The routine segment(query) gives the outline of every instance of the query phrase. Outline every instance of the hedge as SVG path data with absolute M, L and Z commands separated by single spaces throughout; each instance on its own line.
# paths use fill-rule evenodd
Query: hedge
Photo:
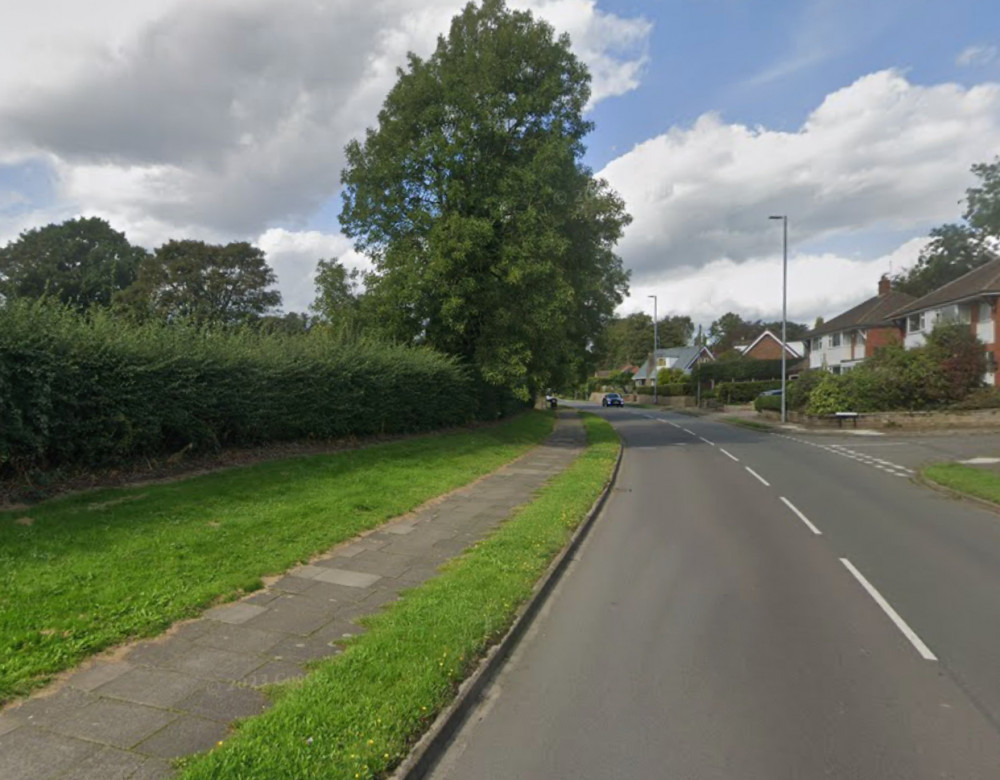
M 771 395 L 773 396 L 758 396 L 754 401 L 754 407 L 757 412 L 765 410 L 781 411 L 782 401 L 781 396 Z
M 85 318 L 67 309 L 44 302 L 18 301 L 0 309 L 0 475 L 67 465 L 91 467 L 112 465 L 143 456 L 173 453 L 185 448 L 204 449 L 278 441 L 424 431 L 499 416 L 518 405 L 508 392 L 479 384 L 458 362 L 427 349 L 338 340 L 323 331 L 297 335 L 263 333 L 250 329 L 206 331 L 178 324 L 131 325 L 102 312 Z
M 693 375 L 696 380 L 721 382 L 735 381 L 770 380 L 781 378 L 781 360 L 760 360 L 748 358 L 737 358 L 737 359 L 708 362 L 700 362 L 693 370 Z
M 667 383 L 659 385 L 656 395 L 666 397 L 691 395 L 693 392 L 692 387 L 687 383 Z M 636 387 L 635 392 L 639 395 L 647 395 L 652 396 L 654 393 L 654 388 L 650 384 Z
M 728 404 L 749 403 L 754 401 L 761 392 L 781 388 L 781 384 L 780 380 L 736 382 L 729 382 L 716 385 L 713 395 L 720 401 Z

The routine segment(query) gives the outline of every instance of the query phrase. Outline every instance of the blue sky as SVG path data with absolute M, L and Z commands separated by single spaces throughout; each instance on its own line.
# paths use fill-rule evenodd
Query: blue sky
M 977 0 L 799 1 L 701 0 L 643 3 L 626 0 L 512 0 L 572 34 L 575 50 L 594 72 L 595 105 L 586 161 L 621 193 L 635 219 L 618 250 L 632 274 L 632 293 L 621 312 L 647 307 L 649 294 L 659 295 L 661 312 L 688 314 L 706 325 L 727 310 L 772 320 L 779 309 L 780 233 L 767 215 L 788 213 L 791 239 L 789 303 L 793 318 L 827 317 L 871 295 L 880 274 L 914 263 L 929 227 L 959 218 L 970 165 L 1000 154 L 1000 4 Z M 334 256 L 364 268 L 337 224 L 343 145 L 375 122 L 376 110 L 408 48 L 427 55 L 462 0 L 376 0 L 354 5 L 326 0 L 146 0 L 94 0 L 85 7 L 67 0 L 37 0 L 8 9 L 0 33 L 0 242 L 24 229 L 83 214 L 102 216 L 145 247 L 176 237 L 256 241 L 277 271 L 287 311 L 308 306 L 316 260 Z

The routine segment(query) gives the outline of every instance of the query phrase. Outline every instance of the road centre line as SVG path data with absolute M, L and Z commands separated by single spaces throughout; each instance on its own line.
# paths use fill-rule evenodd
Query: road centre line
M 765 486 L 770 487 L 770 483 L 765 480 L 765 479 L 752 469 L 748 466 L 745 466 L 745 469 L 753 476 Z
M 715 446 L 714 442 L 710 441 L 707 439 L 703 437 L 699 436 L 698 438 L 705 443 L 711 446 Z
M 924 660 L 937 661 L 937 658 L 926 645 L 882 596 L 854 566 L 847 558 L 840 558 L 841 562 L 851 573 L 910 642 Z
M 785 497 L 780 497 L 780 499 L 804 524 L 816 535 L 822 535 L 822 533 L 806 516 Z
M 720 451 L 735 462 L 739 462 L 739 459 L 723 448 L 719 447 Z
M 690 435 L 694 436 L 698 436 L 694 432 L 686 428 L 683 428 L 682 430 Z

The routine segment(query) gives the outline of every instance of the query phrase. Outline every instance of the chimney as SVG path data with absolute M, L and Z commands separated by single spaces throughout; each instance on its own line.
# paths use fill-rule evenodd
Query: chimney
M 879 279 L 878 292 L 878 296 L 883 296 L 889 293 L 891 289 L 891 281 L 888 275 L 884 275 Z

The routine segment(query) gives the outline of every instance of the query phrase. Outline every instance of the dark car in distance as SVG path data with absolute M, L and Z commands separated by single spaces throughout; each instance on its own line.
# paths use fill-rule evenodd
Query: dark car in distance
M 602 401 L 602 407 L 608 407 L 615 406 L 624 407 L 624 400 L 620 394 L 616 393 L 608 393 L 603 396 Z

